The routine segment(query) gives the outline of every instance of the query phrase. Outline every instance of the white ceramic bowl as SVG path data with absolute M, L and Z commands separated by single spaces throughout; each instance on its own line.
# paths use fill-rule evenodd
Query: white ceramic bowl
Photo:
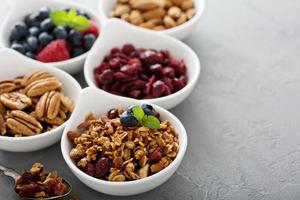
M 82 90 L 75 109 L 64 131 L 61 142 L 61 148 L 63 156 L 67 164 L 73 173 L 85 184 L 96 191 L 112 195 L 123 196 L 138 194 L 151 190 L 168 180 L 172 174 L 176 171 L 183 159 L 187 146 L 187 135 L 184 127 L 178 119 L 172 114 L 166 110 L 158 106 L 153 105 L 156 110 L 160 113 L 162 119 L 168 119 L 176 130 L 179 136 L 179 143 L 180 149 L 178 155 L 170 165 L 162 171 L 150 176 L 139 180 L 126 182 L 111 182 L 98 179 L 88 175 L 76 167 L 69 155 L 69 153 L 73 147 L 67 136 L 67 132 L 71 130 L 76 130 L 77 125 L 84 121 L 86 115 L 91 112 L 98 116 L 105 114 L 112 108 L 121 107 L 125 108 L 131 105 L 140 105 L 141 102 L 133 99 L 123 98 L 119 99 L 113 98 L 113 96 L 105 92 L 90 87 Z
M 62 83 L 62 90 L 64 94 L 72 99 L 76 103 L 78 97 L 81 90 L 81 88 L 77 81 L 71 76 L 65 72 L 55 68 L 50 65 L 42 64 L 36 62 L 31 59 L 25 57 L 11 49 L 1 49 L 0 52 L 1 67 L 0 68 L 0 80 L 3 80 L 13 78 L 17 76 L 25 75 L 37 71 L 47 71 L 52 74 L 59 79 Z M 52 145 L 60 140 L 63 130 L 65 126 L 66 122 L 58 127 L 50 131 L 33 136 L 23 137 L 16 137 L 0 136 L 0 149 L 2 150 L 16 152 L 26 152 L 33 151 L 45 148 Z
M 196 14 L 192 19 L 187 22 L 183 24 L 167 30 L 159 31 L 158 32 L 169 35 L 175 37 L 179 39 L 183 39 L 187 37 L 197 26 L 204 11 L 205 5 L 205 0 L 194 0 L 194 2 L 196 10 Z M 106 21 L 109 17 L 110 12 L 116 4 L 117 0 L 99 0 L 98 3 L 98 8 L 100 16 L 102 21 Z M 137 27 L 137 26 L 127 23 L 128 25 Z
M 175 58 L 184 60 L 187 67 L 188 82 L 185 87 L 177 92 L 167 96 L 151 99 L 147 99 L 146 101 L 160 106 L 169 109 L 177 105 L 185 99 L 193 90 L 200 74 L 200 62 L 194 51 L 184 43 L 172 37 L 144 29 L 138 29 L 133 26 L 128 26 L 127 23 L 117 19 L 109 19 L 103 29 L 101 37 L 96 41 L 89 54 L 87 57 L 84 68 L 84 75 L 88 85 L 93 87 L 97 87 L 92 70 L 101 63 L 105 55 L 109 53 L 112 48 L 117 47 L 122 47 L 125 43 L 130 43 L 137 47 L 150 48 L 160 50 L 168 50 Z M 116 95 L 112 95 L 117 99 L 121 96 Z
M 75 3 L 71 1 L 47 0 L 13 0 L 12 8 L 0 27 L 0 45 L 3 47 L 10 47 L 9 40 L 10 32 L 13 26 L 16 22 L 23 21 L 23 18 L 28 14 L 38 11 L 42 6 L 47 6 L 53 9 L 57 9 L 69 7 L 81 10 L 87 13 L 91 18 L 97 25 L 101 32 L 101 24 L 100 19 L 96 13 L 84 5 Z M 82 70 L 87 53 L 85 53 L 79 56 L 65 61 L 55 62 L 51 63 L 51 65 L 72 74 L 76 74 Z M 38 63 L 39 61 L 34 60 Z

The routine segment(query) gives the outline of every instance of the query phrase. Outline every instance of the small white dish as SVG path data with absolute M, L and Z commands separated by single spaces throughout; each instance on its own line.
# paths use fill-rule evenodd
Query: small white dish
M 170 36 L 157 33 L 156 32 L 144 29 L 138 29 L 133 26 L 128 26 L 127 23 L 117 19 L 109 19 L 103 29 L 101 37 L 96 41 L 89 54 L 87 57 L 84 68 L 84 75 L 88 85 L 94 87 L 98 87 L 94 78 L 93 69 L 101 63 L 103 59 L 110 51 L 113 47 L 121 47 L 125 44 L 130 43 L 139 48 L 139 47 L 161 50 L 168 50 L 176 59 L 183 59 L 186 64 L 187 69 L 188 81 L 187 85 L 182 89 L 177 92 L 167 96 L 152 99 L 142 100 L 140 101 L 146 101 L 158 105 L 167 109 L 173 108 L 187 98 L 194 88 L 200 74 L 200 62 L 196 54 L 192 49 L 182 42 Z M 114 98 L 119 99 L 119 95 L 113 95 Z M 126 99 L 128 97 L 122 97 Z
M 37 71 L 47 71 L 53 75 L 62 82 L 62 90 L 65 95 L 69 97 L 73 100 L 74 104 L 76 104 L 81 88 L 77 81 L 70 75 L 63 71 L 55 68 L 50 65 L 40 63 L 21 55 L 13 50 L 9 49 L 1 49 L 0 52 L 1 67 L 0 70 L 0 80 L 10 79 L 18 76 L 25 75 Z M 50 131 L 39 134 L 39 135 L 23 137 L 16 137 L 0 136 L 0 149 L 2 150 L 14 152 L 26 152 L 38 150 L 48 147 L 59 141 L 66 123 Z
M 77 102 L 77 105 L 64 131 L 61 142 L 61 146 L 62 154 L 67 164 L 76 177 L 89 187 L 99 192 L 112 195 L 123 196 L 133 195 L 145 192 L 153 189 L 168 180 L 177 169 L 182 161 L 187 147 L 187 136 L 185 128 L 182 124 L 173 114 L 161 107 L 153 105 L 155 109 L 160 113 L 161 119 L 165 120 L 168 119 L 179 135 L 179 146 L 180 148 L 177 156 L 171 164 L 160 172 L 145 178 L 136 181 L 120 182 L 111 182 L 95 178 L 80 170 L 71 159 L 69 154 L 72 148 L 72 145 L 67 136 L 67 131 L 76 130 L 76 128 L 85 118 L 85 116 L 91 112 L 97 116 L 105 114 L 112 108 L 122 107 L 125 108 L 131 105 L 141 105 L 141 102 L 133 99 L 119 99 L 113 98 L 113 96 L 105 92 L 90 87 L 82 90 Z
M 183 39 L 188 37 L 197 26 L 197 25 L 200 21 L 202 15 L 204 11 L 205 5 L 205 0 L 194 0 L 195 7 L 196 11 L 196 15 L 191 19 L 185 23 L 183 24 L 170 29 L 159 31 L 155 31 L 172 36 L 179 39 Z M 109 18 L 109 14 L 110 12 L 116 4 L 117 0 L 99 0 L 98 2 L 98 6 L 99 14 L 101 18 L 101 21 L 106 22 Z M 137 27 L 137 26 L 127 23 L 128 25 Z
M 0 27 L 0 46 L 9 48 L 10 46 L 9 40 L 10 32 L 14 24 L 17 22 L 23 21 L 23 18 L 28 14 L 38 11 L 41 7 L 46 6 L 50 7 L 52 9 L 61 9 L 69 7 L 81 10 L 85 12 L 90 16 L 91 20 L 96 23 L 100 32 L 102 25 L 100 19 L 96 13 L 92 10 L 84 5 L 75 3 L 76 2 L 53 0 L 13 0 L 12 8 Z M 77 57 L 64 61 L 50 63 L 46 63 L 63 70 L 71 74 L 75 74 L 81 71 L 83 67 L 85 59 L 88 53 L 87 52 Z M 33 61 L 43 63 L 36 60 Z

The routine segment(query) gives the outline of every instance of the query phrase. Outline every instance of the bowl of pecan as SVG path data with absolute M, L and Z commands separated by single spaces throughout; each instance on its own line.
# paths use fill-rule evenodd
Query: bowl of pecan
M 50 66 L 38 63 L 21 55 L 10 49 L 4 49 L 0 51 L 0 57 L 3 66 L 0 70 L 0 149 L 3 150 L 17 152 L 25 152 L 38 150 L 49 146 L 59 141 L 65 125 L 72 112 L 81 88 L 75 79 L 67 73 Z
M 165 34 L 170 35 L 179 39 L 183 39 L 187 37 L 192 32 L 199 22 L 204 10 L 205 6 L 205 0 L 102 0 L 104 1 L 99 1 L 98 6 L 99 13 L 102 20 L 105 21 L 110 18 L 116 18 L 125 21 L 128 25 L 132 25 L 137 27 L 144 28 L 159 32 Z
M 73 173 L 84 183 L 91 188 L 99 192 L 112 195 L 123 196 L 138 194 L 151 190 L 168 180 L 177 169 L 182 161 L 187 147 L 187 135 L 184 127 L 178 119 L 164 108 L 151 104 L 145 103 L 132 99 L 125 98 L 120 100 L 113 98 L 109 94 L 91 87 L 82 90 L 76 107 L 72 116 L 64 131 L 61 143 L 62 154 L 67 164 Z
M 86 60 L 84 68 L 84 76 L 89 86 L 96 87 L 111 94 L 115 98 L 123 97 L 136 99 L 149 102 L 163 107 L 169 109 L 177 105 L 187 98 L 194 88 L 200 74 L 200 62 L 196 54 L 192 49 L 182 42 L 170 36 L 156 33 L 145 29 L 138 29 L 132 26 L 127 26 L 126 23 L 116 19 L 109 19 L 102 32 L 102 36 L 96 42 L 90 52 Z
M 76 2 L 49 0 L 13 0 L 12 8 L 2 24 L 0 31 L 0 46 L 10 48 L 27 57 L 42 63 L 50 63 L 55 67 L 73 74 L 80 72 L 82 70 L 83 64 L 88 52 L 98 36 L 101 29 L 101 20 L 95 12 L 89 8 Z

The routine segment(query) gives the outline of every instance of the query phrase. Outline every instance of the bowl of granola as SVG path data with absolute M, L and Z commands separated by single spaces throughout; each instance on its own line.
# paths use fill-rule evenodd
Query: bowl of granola
M 183 159 L 187 146 L 187 135 L 184 127 L 176 117 L 165 109 L 155 105 L 145 103 L 132 99 L 121 97 L 117 100 L 110 94 L 91 87 L 82 90 L 75 109 L 64 131 L 61 142 L 61 148 L 64 159 L 71 170 L 82 182 L 91 188 L 99 192 L 119 196 L 125 196 L 139 194 L 153 189 L 168 180 L 177 169 Z
M 15 152 L 24 152 L 33 151 L 45 148 L 59 141 L 65 125 L 72 112 L 78 96 L 81 90 L 80 86 L 74 78 L 65 72 L 44 64 L 38 63 L 15 52 L 9 49 L 2 49 L 0 52 L 0 58 L 2 62 L 2 66 L 0 70 L 0 149 Z

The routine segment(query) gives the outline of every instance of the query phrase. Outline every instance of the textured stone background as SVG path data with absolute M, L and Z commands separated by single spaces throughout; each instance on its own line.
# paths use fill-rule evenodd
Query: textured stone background
M 201 22 L 195 31 L 186 41 L 197 53 L 201 59 L 202 69 L 200 80 L 193 94 L 183 103 L 171 111 L 182 120 L 188 132 L 189 144 L 186 156 L 180 168 L 171 179 L 160 187 L 150 192 L 136 196 L 123 198 L 108 196 L 94 192 L 79 182 L 72 174 L 65 164 L 61 155 L 59 144 L 42 151 L 32 153 L 18 154 L 0 151 L 0 163 L 20 169 L 29 167 L 34 161 L 40 161 L 52 169 L 59 169 L 60 173 L 74 184 L 74 190 L 81 199 L 137 200 L 141 199 L 172 200 L 170 199 L 211 200 L 217 199 L 226 200 L 296 200 L 300 199 L 300 127 L 299 123 L 300 115 L 299 109 L 300 105 L 300 39 L 299 35 L 300 29 L 300 0 L 207 0 L 207 7 Z M 0 174 L 0 200 L 13 200 L 17 198 L 9 187 L 11 181 Z M 9 0 L 1 0 L 0 9 L 0 20 L 6 15 Z M 96 1 L 80 0 L 93 5 Z M 82 82 L 83 78 L 79 74 L 78 79 Z

